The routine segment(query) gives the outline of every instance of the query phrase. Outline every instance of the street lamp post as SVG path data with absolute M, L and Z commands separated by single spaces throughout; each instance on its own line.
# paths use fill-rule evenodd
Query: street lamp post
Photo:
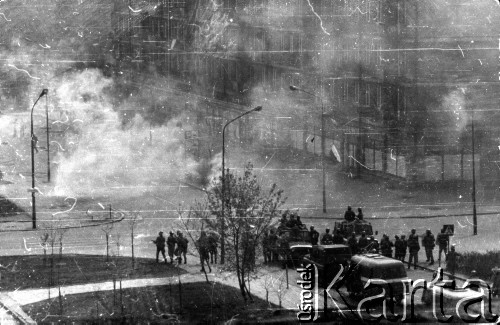
M 225 175 L 225 131 L 228 125 L 233 122 L 242 117 L 253 112 L 257 112 L 262 110 L 262 106 L 257 106 L 251 110 L 247 111 L 226 123 L 223 127 L 222 134 L 222 195 L 221 216 L 222 214 L 221 223 L 221 264 L 224 264 L 225 260 L 225 245 L 224 216 L 226 200 L 225 195 L 225 186 L 226 182 Z
M 323 209 L 323 213 L 327 213 L 326 204 L 326 184 L 325 159 L 325 130 L 324 107 L 324 103 L 323 98 L 313 93 L 297 87 L 290 84 L 289 88 L 293 91 L 301 91 L 317 98 L 321 99 L 321 155 L 322 177 L 322 193 Z
M 43 89 L 41 93 L 37 99 L 32 107 L 31 112 L 31 122 L 30 126 L 31 144 L 31 168 L 32 188 L 30 189 L 32 196 L 32 225 L 33 229 L 36 229 L 36 207 L 35 202 L 36 204 L 35 193 L 35 169 L 34 154 L 34 150 L 36 143 L 33 128 L 33 112 L 36 105 L 40 98 L 48 94 L 48 89 Z
M 472 144 L 472 191 L 473 213 L 473 235 L 477 235 L 477 220 L 476 199 L 476 188 L 475 167 L 475 151 L 474 118 L 474 110 L 472 107 L 472 111 L 471 116 L 472 114 L 471 122 Z
M 50 182 L 51 180 L 50 163 L 50 148 L 49 129 L 49 124 L 48 105 L 48 95 L 49 94 L 45 93 L 46 103 L 45 107 L 46 115 L 46 133 L 47 153 L 47 182 L 51 183 Z

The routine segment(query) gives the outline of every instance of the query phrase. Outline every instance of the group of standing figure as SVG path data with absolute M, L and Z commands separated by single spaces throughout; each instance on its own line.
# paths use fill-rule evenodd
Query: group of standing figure
M 395 236 L 395 242 L 391 241 L 388 235 L 384 234 L 380 242 L 372 236 L 367 236 L 364 231 L 358 239 L 355 232 L 350 237 L 346 239 L 336 230 L 331 235 L 329 227 L 326 229 L 324 234 L 320 237 L 318 232 L 311 225 L 309 233 L 312 245 L 317 245 L 319 240 L 321 245 L 340 244 L 346 244 L 351 248 L 352 254 L 367 253 L 379 253 L 384 256 L 397 259 L 404 262 L 408 251 L 409 255 L 408 266 L 409 270 L 413 262 L 414 269 L 417 269 L 418 259 L 418 253 L 421 247 L 418 236 L 415 229 L 412 229 L 407 240 L 405 235 Z M 448 252 L 449 242 L 449 236 L 443 228 L 436 238 L 428 228 L 420 241 L 425 250 L 427 261 L 431 265 L 435 264 L 433 252 L 437 244 L 439 249 L 438 254 L 438 259 L 440 265 L 443 252 L 446 260 L 446 270 L 454 276 L 457 264 L 456 259 L 460 254 L 455 251 L 455 245 L 452 244 Z M 354 213 L 348 208 L 346 215 L 349 213 L 349 221 Z
M 451 245 L 448 251 L 450 234 L 446 233 L 444 226 L 436 238 L 428 228 L 422 238 L 422 246 L 424 247 L 427 259 L 426 262 L 429 262 L 429 265 L 434 265 L 434 259 L 433 252 L 437 243 L 438 249 L 438 259 L 440 265 L 441 263 L 441 257 L 443 252 L 446 262 L 446 270 L 454 276 L 456 270 L 457 258 L 460 254 L 455 251 L 455 245 Z M 418 254 L 420 247 L 415 229 L 412 230 L 408 240 L 409 256 L 408 270 L 411 266 L 413 260 L 414 269 L 417 269 L 418 258 Z
M 455 245 L 451 245 L 450 249 L 448 252 L 449 242 L 449 236 L 443 228 L 436 238 L 429 228 L 427 229 L 421 240 L 421 246 L 415 229 L 412 229 L 407 240 L 405 235 L 397 236 L 396 234 L 394 243 L 390 240 L 388 235 L 384 234 L 379 244 L 371 235 L 371 241 L 363 234 L 357 242 L 356 238 L 354 233 L 347 241 L 347 242 L 354 254 L 362 251 L 379 253 L 384 256 L 397 259 L 404 262 L 407 252 L 409 253 L 408 266 L 409 270 L 413 262 L 414 269 L 417 269 L 418 259 L 418 253 L 423 245 L 426 255 L 426 261 L 431 265 L 435 263 L 433 252 L 437 243 L 438 249 L 438 257 L 439 265 L 441 262 L 442 252 L 447 262 L 446 267 L 447 271 L 454 275 L 456 268 L 456 258 L 461 255 L 455 251 Z M 394 257 L 393 254 L 393 246 L 394 248 Z
M 152 242 L 156 244 L 157 249 L 156 252 L 156 262 L 159 263 L 159 254 L 161 253 L 164 259 L 165 263 L 167 263 L 167 259 L 165 253 L 165 246 L 167 246 L 167 252 L 170 259 L 170 263 L 173 263 L 174 257 L 181 265 L 183 256 L 185 265 L 187 262 L 186 255 L 189 241 L 183 235 L 179 230 L 176 236 L 171 230 L 168 237 L 169 238 L 165 238 L 161 230 L 158 237 Z

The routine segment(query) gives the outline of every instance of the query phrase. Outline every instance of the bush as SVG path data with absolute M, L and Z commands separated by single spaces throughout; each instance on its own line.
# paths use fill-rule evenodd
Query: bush
M 500 266 L 500 251 L 496 250 L 497 251 L 487 251 L 486 253 L 470 252 L 462 253 L 462 255 L 457 258 L 457 270 L 466 276 L 470 275 L 472 270 L 476 270 L 478 277 L 485 280 L 489 279 L 491 276 L 491 270 L 496 267 Z

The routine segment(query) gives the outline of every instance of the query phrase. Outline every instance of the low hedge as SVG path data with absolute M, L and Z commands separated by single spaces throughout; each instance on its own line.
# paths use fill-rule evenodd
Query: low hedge
M 491 270 L 496 267 L 500 267 L 500 253 L 499 249 L 494 251 L 487 251 L 486 253 L 470 252 L 460 253 L 462 255 L 457 257 L 457 273 L 463 274 L 465 276 L 470 276 L 473 269 L 477 272 L 477 277 L 485 280 L 489 280 L 491 278 L 492 272 Z

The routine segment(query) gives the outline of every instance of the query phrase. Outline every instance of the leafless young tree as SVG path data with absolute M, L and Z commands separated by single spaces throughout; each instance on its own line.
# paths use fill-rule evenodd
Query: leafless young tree
M 106 243 L 106 261 L 109 261 L 109 242 L 110 234 L 113 229 L 114 225 L 114 223 L 106 223 L 101 226 L 101 230 L 105 233 Z
M 43 263 L 45 267 L 46 264 L 48 243 L 50 235 L 45 229 L 41 232 L 40 239 L 40 244 L 43 250 L 44 254 Z
M 57 233 L 57 229 L 55 221 L 53 217 L 52 220 L 44 223 L 40 225 L 41 232 L 40 237 L 40 243 L 44 252 L 44 266 L 46 263 L 46 258 L 47 250 L 51 249 L 50 250 L 50 271 L 48 281 L 48 287 L 52 286 L 54 282 L 54 248 L 58 238 Z M 49 289 L 49 297 L 50 295 L 50 287 Z
M 60 227 L 56 228 L 56 236 L 59 243 L 59 260 L 63 259 L 62 258 L 63 250 L 63 239 L 65 234 L 68 230 L 68 228 L 67 228 Z
M 134 269 L 135 265 L 135 261 L 134 244 L 134 232 L 137 225 L 137 224 L 143 220 L 142 216 L 137 212 L 132 212 L 134 213 L 131 213 L 130 217 L 127 221 L 129 226 L 131 237 L 131 248 L 132 266 Z
M 283 272 L 275 281 L 274 283 L 276 295 L 278 299 L 279 303 L 279 308 L 281 311 L 282 307 L 282 300 L 284 296 L 285 296 L 287 291 L 286 278 L 285 272 Z
M 265 290 L 266 294 L 266 302 L 270 307 L 269 300 L 269 292 L 272 291 L 273 286 L 274 284 L 274 280 L 275 280 L 272 275 L 273 274 L 268 273 L 264 276 L 263 281 L 263 286 Z

